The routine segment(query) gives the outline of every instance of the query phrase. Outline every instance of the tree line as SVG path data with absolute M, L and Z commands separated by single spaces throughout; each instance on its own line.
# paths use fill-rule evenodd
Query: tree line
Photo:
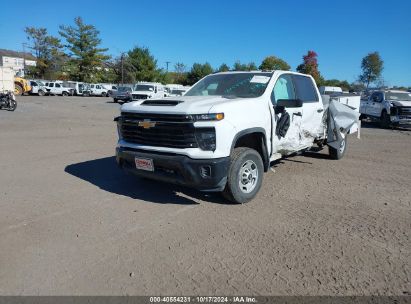
M 98 83 L 133 83 L 137 81 L 153 81 L 165 83 L 178 83 L 186 85 L 192 85 L 204 76 L 216 72 L 222 72 L 232 70 L 236 71 L 265 70 L 291 70 L 290 65 L 282 59 L 275 56 L 267 56 L 258 67 L 254 62 L 244 63 L 237 61 L 231 67 L 223 62 L 216 70 L 208 63 L 195 63 L 189 68 L 182 62 L 175 63 L 173 72 L 169 72 L 158 67 L 158 63 L 148 48 L 137 46 L 115 58 L 107 54 L 108 49 L 101 47 L 100 33 L 94 25 L 84 23 L 82 17 L 75 17 L 73 25 L 60 25 L 59 30 L 59 37 L 51 36 L 46 28 L 26 27 L 25 31 L 32 53 L 37 59 L 37 66 L 29 68 L 28 73 L 30 77 L 45 79 L 67 79 L 85 82 Z M 318 54 L 310 49 L 302 58 L 302 63 L 295 69 L 299 72 L 312 75 L 318 85 L 339 86 L 346 90 L 361 90 L 368 87 L 372 84 L 380 85 L 384 82 L 381 77 L 383 69 L 383 61 L 378 52 L 370 53 L 362 59 L 361 66 L 362 73 L 358 76 L 358 81 L 351 83 L 345 80 L 325 79 L 319 71 Z

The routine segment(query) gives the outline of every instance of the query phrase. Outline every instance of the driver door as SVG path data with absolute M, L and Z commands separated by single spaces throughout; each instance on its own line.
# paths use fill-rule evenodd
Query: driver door
M 292 75 L 290 74 L 281 74 L 277 80 L 271 94 L 271 101 L 274 108 L 273 114 L 272 143 L 272 151 L 275 153 L 288 154 L 299 150 L 301 143 L 300 131 L 302 119 L 302 107 L 289 107 L 279 108 L 276 103 L 280 100 L 286 103 L 288 99 L 291 105 L 296 99 L 296 95 Z M 282 115 L 286 113 L 288 113 L 290 120 L 289 127 L 284 137 L 281 136 L 276 133 L 276 127 L 280 120 Z

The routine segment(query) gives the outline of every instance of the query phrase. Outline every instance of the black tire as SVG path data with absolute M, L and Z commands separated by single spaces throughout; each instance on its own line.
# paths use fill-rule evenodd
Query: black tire
M 45 94 L 43 90 L 39 90 L 38 92 L 38 96 L 44 96 L 44 94 Z
M 107 97 L 108 96 L 106 92 L 102 92 L 101 96 L 103 97 Z
M 62 94 L 62 96 L 66 96 L 65 97 L 69 95 L 68 92 L 63 91 Z
M 15 111 L 17 107 L 17 102 L 13 100 L 11 100 L 11 103 L 9 108 L 6 109 L 9 111 Z
M 116 104 L 118 101 L 118 99 L 114 98 L 113 100 Z
M 258 152 L 253 149 L 245 147 L 234 148 L 232 153 L 228 173 L 226 186 L 223 192 L 224 197 L 231 202 L 243 204 L 248 202 L 254 198 L 260 189 L 262 184 L 264 171 L 262 158 Z M 253 169 L 254 174 L 247 170 L 248 167 Z M 240 180 L 241 176 L 245 184 Z
M 15 84 L 14 95 L 18 96 L 23 95 L 24 91 L 23 87 L 20 84 L 16 83 Z
M 332 159 L 337 160 L 342 159 L 344 156 L 347 149 L 347 135 L 346 135 L 339 148 L 340 149 L 336 149 L 330 146 L 329 147 L 329 154 Z
M 380 122 L 380 126 L 385 129 L 389 128 L 391 124 L 390 118 L 390 114 L 389 116 L 388 113 L 384 110 L 383 110 L 381 115 Z

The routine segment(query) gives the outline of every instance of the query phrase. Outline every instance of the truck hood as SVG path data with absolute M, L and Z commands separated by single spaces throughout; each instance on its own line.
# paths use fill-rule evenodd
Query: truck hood
M 406 101 L 397 100 L 393 101 L 389 101 L 396 106 L 405 107 L 411 107 L 411 101 Z
M 210 109 L 215 106 L 234 102 L 240 100 L 244 101 L 246 98 L 228 98 L 220 96 L 179 96 L 175 97 L 171 97 L 160 99 L 149 99 L 148 102 L 157 104 L 153 105 L 146 105 L 142 104 L 147 100 L 133 102 L 125 104 L 121 107 L 121 111 L 132 112 L 145 112 L 156 113 L 158 112 L 172 114 L 196 114 L 209 113 Z M 167 105 L 160 105 L 163 101 Z

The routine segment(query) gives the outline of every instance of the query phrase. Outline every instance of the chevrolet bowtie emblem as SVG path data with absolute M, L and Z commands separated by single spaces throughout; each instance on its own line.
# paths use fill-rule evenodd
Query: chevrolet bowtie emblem
M 139 121 L 138 124 L 139 127 L 143 127 L 144 129 L 148 129 L 154 127 L 156 124 L 156 122 L 148 121 L 150 120 L 147 120 L 143 121 Z

